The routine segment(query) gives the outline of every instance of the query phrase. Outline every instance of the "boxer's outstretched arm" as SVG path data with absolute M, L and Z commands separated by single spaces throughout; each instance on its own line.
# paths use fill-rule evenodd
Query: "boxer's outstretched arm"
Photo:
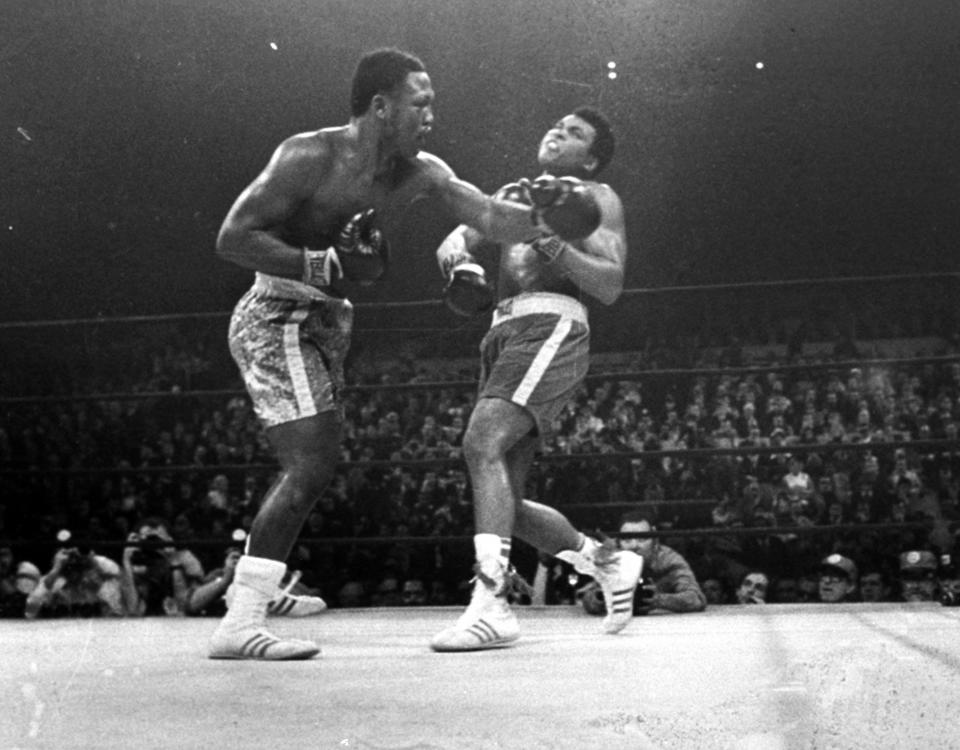
M 421 152 L 419 156 L 422 165 L 429 175 L 431 188 L 458 221 L 476 230 L 486 238 L 496 243 L 513 244 L 528 240 L 538 235 L 530 207 L 516 202 L 492 198 L 470 183 L 460 179 L 446 163 L 432 154 Z

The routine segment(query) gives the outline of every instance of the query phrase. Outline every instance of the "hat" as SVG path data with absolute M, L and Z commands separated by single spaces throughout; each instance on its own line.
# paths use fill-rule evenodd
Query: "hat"
M 937 559 L 933 552 L 912 550 L 900 554 L 899 559 L 900 573 L 911 572 L 917 573 L 934 572 L 938 569 Z
M 856 564 L 850 559 L 837 553 L 834 553 L 823 559 L 819 566 L 821 570 L 834 570 L 839 571 L 845 575 L 850 581 L 856 581 L 858 573 Z
M 938 576 L 941 578 L 955 578 L 960 577 L 960 569 L 958 569 L 958 564 L 950 554 L 940 554 Z
M 29 562 L 21 562 L 18 566 L 16 572 L 16 588 L 20 593 L 29 594 L 35 589 L 40 580 L 41 576 L 40 570 L 33 564 Z

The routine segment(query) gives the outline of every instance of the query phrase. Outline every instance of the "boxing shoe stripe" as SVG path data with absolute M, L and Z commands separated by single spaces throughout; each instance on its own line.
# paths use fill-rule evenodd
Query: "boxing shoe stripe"
M 296 600 L 295 600 L 288 596 L 284 595 L 282 599 L 273 601 L 272 600 L 268 606 L 268 611 L 272 614 L 281 616 L 289 613 L 296 605 Z
M 486 620 L 479 620 L 467 630 L 476 637 L 482 645 L 500 638 L 499 634 Z
M 262 656 L 262 651 L 268 646 L 272 644 L 273 640 L 268 636 L 262 633 L 257 633 L 249 638 L 240 649 L 241 653 L 246 656 L 258 657 Z

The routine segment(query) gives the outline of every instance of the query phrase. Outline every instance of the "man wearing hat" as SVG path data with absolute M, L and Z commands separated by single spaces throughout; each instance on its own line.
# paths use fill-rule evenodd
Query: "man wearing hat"
M 901 595 L 902 600 L 906 602 L 928 602 L 936 600 L 938 587 L 937 577 L 938 563 L 936 555 L 932 551 L 922 550 L 910 550 L 900 554 L 899 560 Z
M 822 560 L 818 567 L 819 577 L 818 592 L 820 601 L 827 603 L 838 603 L 854 601 L 858 582 L 858 572 L 856 564 L 849 558 L 837 553 L 833 553 Z
M 938 578 L 940 593 L 940 601 L 945 606 L 960 606 L 960 562 L 951 553 L 945 553 L 940 555 Z
M 0 547 L 0 617 L 20 618 L 24 616 L 24 609 L 27 597 L 36 586 L 41 576 L 39 569 L 30 562 L 22 561 L 16 564 L 12 547 Z

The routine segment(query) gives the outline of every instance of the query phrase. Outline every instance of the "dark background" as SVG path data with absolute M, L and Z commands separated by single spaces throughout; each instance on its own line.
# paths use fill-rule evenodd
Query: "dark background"
M 4 321 L 229 310 L 251 276 L 213 257 L 213 239 L 227 208 L 283 138 L 295 132 L 347 122 L 349 80 L 358 55 L 371 47 L 396 44 L 422 56 L 438 93 L 437 125 L 429 148 L 487 192 L 516 177 L 535 174 L 535 145 L 550 122 L 582 102 L 601 106 L 613 119 L 619 138 L 618 156 L 604 177 L 624 198 L 631 249 L 627 286 L 644 287 L 835 276 L 954 270 L 960 214 L 958 187 L 960 84 L 960 5 L 942 0 L 482 0 L 87 0 L 78 3 L 0 0 L 0 251 L 4 260 L 0 314 Z M 387 284 L 357 293 L 357 301 L 437 298 L 441 284 L 432 251 L 453 222 L 420 205 L 391 234 L 396 255 L 404 257 Z M 616 61 L 617 79 L 608 79 L 607 61 Z

